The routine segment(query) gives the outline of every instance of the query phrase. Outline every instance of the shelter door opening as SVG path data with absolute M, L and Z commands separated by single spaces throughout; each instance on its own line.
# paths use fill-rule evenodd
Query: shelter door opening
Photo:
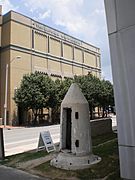
M 71 108 L 66 108 L 66 149 L 67 149 L 71 150 L 71 112 L 72 112 Z

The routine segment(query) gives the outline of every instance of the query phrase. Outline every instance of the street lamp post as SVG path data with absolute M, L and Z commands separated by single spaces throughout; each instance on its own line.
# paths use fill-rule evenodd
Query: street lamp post
M 7 112 L 7 103 L 8 89 L 8 72 L 9 66 L 10 65 L 6 64 L 6 75 L 5 88 L 5 96 L 4 109 L 4 128 L 6 128 Z M 9 63 L 11 64 L 15 59 L 20 60 L 21 58 L 21 56 L 16 56 L 16 57 L 12 59 Z

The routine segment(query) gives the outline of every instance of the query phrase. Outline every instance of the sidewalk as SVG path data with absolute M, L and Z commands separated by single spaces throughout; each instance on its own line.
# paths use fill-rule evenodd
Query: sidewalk
M 4 166 L 0 166 L 0 180 L 12 180 L 10 179 L 17 180 L 50 180 L 47 178 L 43 178 L 33 175 L 30 174 L 26 172 L 16 169 L 9 167 Z
M 23 126 L 12 126 L 6 125 L 4 128 L 4 125 L 0 125 L 0 128 L 7 129 L 8 130 L 13 129 L 17 129 L 26 128 Z

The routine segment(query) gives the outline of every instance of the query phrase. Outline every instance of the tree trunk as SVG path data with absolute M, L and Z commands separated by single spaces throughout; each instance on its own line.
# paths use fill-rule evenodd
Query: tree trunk
M 98 105 L 98 117 L 100 117 L 100 107 Z
M 57 108 L 53 108 L 52 111 L 52 123 L 55 124 L 59 124 L 60 122 L 60 107 L 55 107 Z
M 38 124 L 37 123 L 38 110 L 37 108 L 36 110 L 32 110 L 34 115 L 33 124 L 34 125 Z
M 107 114 L 106 107 L 103 107 L 103 111 L 102 118 L 107 117 Z
M 91 105 L 90 110 L 90 120 L 94 119 L 93 118 L 93 107 Z

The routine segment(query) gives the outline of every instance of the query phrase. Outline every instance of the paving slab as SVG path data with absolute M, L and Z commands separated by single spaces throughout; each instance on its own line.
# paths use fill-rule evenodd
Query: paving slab
M 10 179 L 17 180 L 50 180 L 47 178 L 42 178 L 38 176 L 29 174 L 30 173 L 24 172 L 24 171 L 9 167 L 3 166 L 4 165 L 0 166 L 0 180 L 12 180 Z

